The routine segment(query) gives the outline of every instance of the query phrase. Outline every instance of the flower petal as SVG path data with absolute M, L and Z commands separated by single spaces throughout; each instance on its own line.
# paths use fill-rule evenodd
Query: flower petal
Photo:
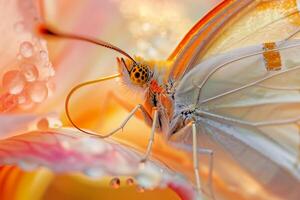
M 135 150 L 110 140 L 105 140 L 80 134 L 72 129 L 58 129 L 60 130 L 35 131 L 12 137 L 0 141 L 0 164 L 3 165 L 11 164 L 16 165 L 27 171 L 31 171 L 40 166 L 46 167 L 58 173 L 77 172 L 81 172 L 88 176 L 95 178 L 100 178 L 106 176 L 130 176 L 135 178 L 141 187 L 150 189 L 160 187 L 169 187 L 176 191 L 185 199 L 193 199 L 194 195 L 192 187 L 185 179 L 162 164 L 154 160 L 144 163 L 139 163 L 143 156 Z

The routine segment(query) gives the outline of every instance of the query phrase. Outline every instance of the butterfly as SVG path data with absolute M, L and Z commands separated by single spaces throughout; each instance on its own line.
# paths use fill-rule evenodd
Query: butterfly
M 299 31 L 299 2 L 292 0 L 278 0 L 260 1 L 246 0 L 240 1 L 228 0 L 221 3 L 197 23 L 187 34 L 167 60 L 163 61 L 148 61 L 138 57 L 132 57 L 120 48 L 106 42 L 74 34 L 64 33 L 50 27 L 44 28 L 44 33 L 67 38 L 82 40 L 103 46 L 115 50 L 122 54 L 125 58 L 117 58 L 119 74 L 117 74 L 77 85 L 70 92 L 66 101 L 66 113 L 74 126 L 85 133 L 102 138 L 108 137 L 120 130 L 126 125 L 127 121 L 138 112 L 142 112 L 145 122 L 152 127 L 148 146 L 142 162 L 146 162 L 151 152 L 155 132 L 161 132 L 170 144 L 193 153 L 194 172 L 196 189 L 200 191 L 201 187 L 198 154 L 206 154 L 210 157 L 209 176 L 211 180 L 214 166 L 212 160 L 217 158 L 233 166 L 240 165 L 269 193 L 282 198 L 293 199 L 300 196 L 296 188 L 300 185 L 299 157 L 299 114 L 298 110 L 300 97 L 298 73 L 299 63 L 298 54 L 300 43 L 297 39 Z M 76 125 L 73 121 L 68 106 L 70 98 L 76 91 L 84 86 L 109 80 L 118 77 L 132 90 L 137 91 L 144 95 L 144 103 L 135 106 L 121 125 L 105 135 L 97 135 Z M 213 143 L 211 148 L 205 148 L 198 144 Z M 224 150 L 224 156 L 215 152 L 214 148 Z

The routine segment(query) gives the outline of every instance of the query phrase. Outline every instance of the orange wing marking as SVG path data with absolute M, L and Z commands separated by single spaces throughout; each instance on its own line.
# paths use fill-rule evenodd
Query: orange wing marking
M 272 43 L 264 43 L 263 46 L 263 50 L 265 51 L 263 54 L 264 59 L 266 68 L 269 71 L 273 71 L 280 70 L 282 65 L 281 61 L 281 57 L 276 45 L 273 41 Z

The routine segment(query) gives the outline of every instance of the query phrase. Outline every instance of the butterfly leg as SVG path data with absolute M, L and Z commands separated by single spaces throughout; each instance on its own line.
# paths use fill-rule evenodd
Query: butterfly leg
M 297 155 L 298 153 L 297 158 L 295 165 L 296 168 L 300 167 L 300 124 L 298 121 L 297 125 L 298 129 L 298 150 Z
M 198 155 L 199 153 L 209 155 L 209 165 L 208 182 L 207 186 L 208 186 L 210 194 L 212 199 L 215 199 L 212 184 L 213 160 L 213 150 L 204 148 L 198 148 L 197 139 L 197 131 L 195 122 L 193 122 L 192 125 L 192 139 L 193 143 L 192 144 L 193 160 L 194 174 L 195 174 L 196 188 L 199 193 L 201 192 L 201 183 L 199 173 L 199 162 Z
M 135 105 L 133 105 L 127 101 L 126 101 L 123 99 L 122 99 L 117 95 L 113 92 L 111 90 L 109 93 L 108 91 L 107 97 L 103 105 L 104 105 L 105 108 L 107 103 L 108 104 L 111 101 L 115 101 L 117 103 L 123 108 L 129 112 L 131 111 L 134 106 Z M 151 117 L 146 111 L 143 106 L 142 111 L 143 112 L 136 112 L 135 117 L 139 118 L 137 119 L 145 120 L 148 125 L 150 126 L 152 123 L 152 119 Z
M 152 148 L 154 141 L 155 130 L 157 126 L 158 117 L 158 113 L 157 108 L 154 107 L 153 110 L 153 120 L 151 117 L 142 105 L 138 105 L 140 109 L 142 112 L 141 113 L 135 112 L 135 116 L 136 116 L 139 118 L 143 118 L 146 122 L 148 124 L 152 126 L 152 127 L 146 150 L 145 154 L 144 155 L 142 160 L 141 158 L 141 163 L 145 163 L 147 160 L 152 150 Z M 109 92 L 108 95 L 108 99 L 106 100 L 114 100 L 118 103 L 124 108 L 129 111 L 133 106 L 131 105 L 127 102 L 121 99 L 116 95 L 112 92 Z M 125 122 L 126 122 L 130 119 L 126 118 L 124 121 Z M 124 123 L 120 126 L 123 127 L 124 127 L 126 123 L 124 125 Z M 130 115 L 127 117 L 131 117 L 133 115 Z
M 141 162 L 146 162 L 152 150 L 152 147 L 154 142 L 155 130 L 157 126 L 158 117 L 158 113 L 157 108 L 154 107 L 153 110 L 153 118 L 146 112 L 145 108 L 141 105 L 139 105 L 142 112 L 143 113 L 140 113 L 136 112 L 135 115 L 139 118 L 143 118 L 146 122 L 147 124 L 151 124 L 151 126 L 152 126 L 150 135 L 147 146 L 146 151 Z M 116 95 L 112 92 L 109 92 L 108 95 L 108 99 L 106 100 L 114 100 L 124 108 L 129 111 L 133 106 L 131 105 L 127 102 L 121 99 Z
M 146 152 L 143 159 L 142 158 L 141 162 L 146 162 L 152 150 L 152 148 L 154 140 L 155 131 L 157 126 L 158 117 L 158 113 L 157 108 L 153 108 L 154 116 L 153 114 L 152 126 L 150 136 L 149 138 L 147 147 Z
M 195 174 L 196 190 L 200 193 L 201 191 L 201 183 L 199 173 L 199 165 L 198 154 L 197 139 L 197 135 L 196 126 L 195 122 L 192 122 L 192 139 L 193 143 L 192 144 L 193 160 L 194 176 Z
M 213 184 L 212 186 L 213 181 L 212 176 L 213 176 L 212 172 L 213 174 L 213 159 L 214 153 L 213 155 L 213 150 L 209 149 L 205 149 L 202 148 L 198 149 L 198 153 L 207 154 L 209 157 L 209 165 L 208 180 L 207 187 L 209 188 L 209 192 L 211 196 L 212 199 L 215 199 L 215 197 L 213 189 Z

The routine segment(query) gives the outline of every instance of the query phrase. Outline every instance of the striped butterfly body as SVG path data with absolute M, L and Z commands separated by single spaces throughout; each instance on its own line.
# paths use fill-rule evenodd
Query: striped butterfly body
M 257 190 L 270 194 L 272 198 L 298 199 L 300 195 L 299 187 L 300 183 L 299 154 L 300 110 L 300 56 L 300 40 L 298 40 L 300 29 L 299 1 L 293 0 L 272 0 L 266 1 L 240 0 L 229 0 L 222 3 L 209 13 L 194 26 L 166 61 L 146 61 L 141 58 L 133 58 L 117 47 L 105 42 L 74 35 L 61 33 L 53 29 L 46 30 L 51 34 L 63 37 L 82 40 L 98 44 L 115 50 L 124 55 L 127 59 L 117 58 L 119 73 L 105 78 L 81 84 L 73 88 L 66 100 L 66 111 L 69 119 L 76 128 L 88 134 L 95 135 L 80 128 L 73 122 L 68 109 L 69 99 L 76 90 L 86 85 L 118 77 L 130 88 L 143 94 L 145 103 L 135 106 L 121 125 L 106 135 L 96 135 L 103 138 L 107 137 L 122 129 L 130 118 L 141 111 L 146 122 L 152 127 L 148 146 L 142 163 L 146 161 L 151 152 L 155 130 L 160 131 L 171 145 L 193 152 L 195 184 L 197 190 L 201 191 L 198 154 L 202 153 L 208 155 L 210 159 L 208 169 L 210 197 L 214 198 L 211 184 L 213 163 L 212 158 L 221 160 L 224 164 L 213 168 L 222 168 L 226 165 L 234 169 L 237 165 L 251 175 L 260 186 Z M 228 173 L 223 168 L 216 176 Z

